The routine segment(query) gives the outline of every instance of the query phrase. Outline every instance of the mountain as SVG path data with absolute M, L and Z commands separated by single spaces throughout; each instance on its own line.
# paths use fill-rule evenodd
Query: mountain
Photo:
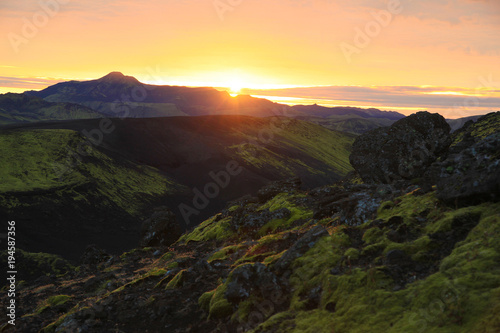
M 354 107 L 326 107 L 315 104 L 313 105 L 296 105 L 292 108 L 302 113 L 312 117 L 317 117 L 326 118 L 338 116 L 351 115 L 355 115 L 359 116 L 363 118 L 380 118 L 387 119 L 395 121 L 404 118 L 405 116 L 397 112 L 391 111 L 382 111 L 373 108 L 365 109 Z
M 500 180 L 497 176 L 500 172 L 500 112 L 487 115 L 461 131 L 450 134 L 450 128 L 440 115 L 421 112 L 399 121 L 389 128 L 356 137 L 353 154 L 361 154 L 364 142 L 372 144 L 373 171 L 398 172 L 400 177 L 380 177 L 381 181 L 365 182 L 361 179 L 372 179 L 369 168 L 360 168 L 338 182 L 304 191 L 297 180 L 273 182 L 260 189 L 255 195 L 228 202 L 225 208 L 182 236 L 171 246 L 140 247 L 119 256 L 108 254 L 95 247 L 88 248 L 77 270 L 61 259 L 26 253 L 21 253 L 39 274 L 53 274 L 36 280 L 28 280 L 18 291 L 19 308 L 16 329 L 28 332 L 88 331 L 97 332 L 123 331 L 140 332 L 250 332 L 254 333 L 303 332 L 460 332 L 497 332 L 500 324 L 498 313 L 500 309 Z M 170 215 L 165 214 L 150 223 L 151 231 L 162 231 L 159 221 L 172 220 Z M 384 154 L 390 142 L 403 142 L 403 146 L 394 148 L 398 155 Z M 411 172 L 421 174 L 416 178 L 398 165 L 412 165 Z M 434 137 L 439 137 L 439 149 L 433 147 Z M 168 238 L 168 229 L 159 234 Z M 4 292 L 0 300 L 8 300 Z M 5 263 L 5 252 L 0 258 Z
M 205 87 L 197 88 L 152 85 L 140 83 L 137 79 L 118 72 L 113 72 L 99 79 L 87 81 L 72 81 L 59 83 L 40 91 L 30 91 L 25 93 L 32 96 L 36 96 L 52 102 L 66 102 L 77 103 L 91 108 L 110 117 L 126 117 L 137 118 L 212 115 L 244 115 L 262 117 L 276 116 L 299 117 L 316 122 L 315 118 L 324 118 L 321 123 L 328 123 L 328 127 L 333 129 L 342 130 L 357 134 L 384 124 L 388 125 L 404 116 L 396 112 L 387 112 L 374 109 L 367 109 L 343 107 L 329 108 L 316 105 L 291 107 L 287 105 L 278 104 L 262 98 L 257 98 L 246 95 L 231 97 L 228 93 Z
M 146 220 L 155 206 L 167 206 L 176 214 L 183 227 L 196 225 L 223 207 L 226 202 L 255 192 L 269 181 L 292 177 L 302 177 L 305 189 L 338 180 L 352 170 L 348 158 L 353 137 L 302 121 L 284 118 L 260 118 L 241 116 L 205 116 L 110 120 L 107 126 L 102 125 L 105 120 L 99 119 L 15 125 L 4 127 L 0 132 L 0 179 L 0 219 L 16 216 L 22 236 L 17 245 L 24 250 L 59 254 L 73 260 L 80 256 L 86 245 L 94 243 L 114 253 L 137 245 L 142 221 Z M 236 164 L 239 171 L 226 185 L 217 187 L 218 196 L 206 195 L 211 198 L 203 208 L 195 208 L 196 188 L 202 192 L 213 191 L 213 187 L 206 190 L 216 177 Z M 184 220 L 184 211 L 193 212 Z M 181 203 L 185 203 L 184 210 L 179 209 Z
M 21 94 L 8 93 L 6 94 L 0 94 L 0 125 L 29 122 L 57 120 L 84 119 L 99 118 L 104 116 L 87 107 L 72 103 L 58 103 L 46 101 L 38 97 Z
M 235 114 L 273 116 L 272 109 L 277 108 L 276 104 L 266 100 L 248 98 L 244 96 L 233 98 L 226 92 L 218 91 L 213 88 L 192 88 L 176 86 L 162 86 L 145 84 L 141 83 L 136 79 L 118 72 L 113 72 L 99 79 L 87 81 L 72 81 L 59 83 L 40 91 L 25 92 L 30 95 L 40 97 L 48 101 L 59 102 L 68 102 L 81 104 L 112 117 L 125 116 L 124 108 L 127 108 L 126 117 L 137 118 L 178 116 L 187 115 L 191 116 L 217 114 Z

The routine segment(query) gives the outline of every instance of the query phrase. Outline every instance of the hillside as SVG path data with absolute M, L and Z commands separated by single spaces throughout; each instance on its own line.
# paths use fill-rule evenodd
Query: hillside
M 15 217 L 18 222 L 18 232 L 24 236 L 18 240 L 18 247 L 29 251 L 56 253 L 71 259 L 77 259 L 88 244 L 94 242 L 114 252 L 121 251 L 136 246 L 140 221 L 149 214 L 149 210 L 161 199 L 179 192 L 181 187 L 154 168 L 137 164 L 122 158 L 111 157 L 91 146 L 85 146 L 85 157 L 76 154 L 80 144 L 86 141 L 79 133 L 69 130 L 3 130 L 0 134 L 0 177 L 2 181 L 0 185 L 0 217 L 5 220 Z
M 24 236 L 17 246 L 28 251 L 39 251 L 59 254 L 71 259 L 79 258 L 88 244 L 94 243 L 113 253 L 137 246 L 142 222 L 151 216 L 154 206 L 167 206 L 177 215 L 181 228 L 196 225 L 222 208 L 227 201 L 255 192 L 269 181 L 302 176 L 306 188 L 328 183 L 339 179 L 351 170 L 348 157 L 353 138 L 315 125 L 297 120 L 227 116 L 173 118 L 111 120 L 112 130 L 102 136 L 102 142 L 97 146 L 95 130 L 100 128 L 101 119 L 6 126 L 0 133 L 0 152 L 3 158 L 0 162 L 0 217 L 5 220 L 14 215 L 21 222 L 20 229 Z M 197 189 L 203 192 L 206 185 L 214 182 L 213 175 L 224 171 L 235 162 L 241 170 L 226 186 L 201 209 L 183 219 L 183 211 L 178 207 L 182 203 L 192 208 Z M 91 133 L 90 141 L 82 134 Z
M 31 122 L 55 120 L 85 119 L 100 118 L 103 116 L 89 108 L 77 104 L 69 103 L 56 103 L 48 102 L 40 98 L 23 94 L 6 93 L 8 94 L 0 94 L 0 125 Z
M 49 332 L 79 330 L 105 333 L 111 330 L 162 332 L 401 332 L 495 332 L 499 330 L 500 285 L 498 261 L 500 257 L 500 190 L 499 167 L 500 129 L 497 125 L 500 113 L 486 115 L 465 132 L 449 135 L 450 127 L 440 115 L 422 112 L 400 120 L 382 133 L 374 132 L 357 138 L 353 150 L 354 157 L 363 152 L 365 142 L 379 141 L 407 140 L 395 156 L 386 155 L 374 161 L 372 170 L 361 168 L 340 182 L 306 191 L 301 190 L 296 180 L 275 182 L 263 187 L 257 194 L 228 203 L 224 209 L 181 237 L 170 247 L 145 247 L 117 256 L 110 256 L 96 249 L 90 249 L 78 271 L 60 264 L 65 275 L 54 276 L 27 283 L 20 291 L 20 301 L 25 304 L 17 328 L 29 331 Z M 414 164 L 412 172 L 424 175 L 413 180 L 411 174 L 401 171 L 399 177 L 382 177 L 383 182 L 361 180 L 374 178 L 367 173 L 378 170 L 392 172 L 393 162 L 386 169 L 386 158 L 406 164 L 413 162 L 415 147 L 424 147 L 435 154 L 428 163 Z M 439 151 L 431 146 L 435 134 L 446 148 Z M 459 183 L 463 190 L 455 192 L 449 187 Z M 30 257 L 35 262 L 40 263 L 47 259 Z M 407 133 L 407 138 L 402 138 L 399 131 Z M 385 149 L 382 142 L 376 150 Z

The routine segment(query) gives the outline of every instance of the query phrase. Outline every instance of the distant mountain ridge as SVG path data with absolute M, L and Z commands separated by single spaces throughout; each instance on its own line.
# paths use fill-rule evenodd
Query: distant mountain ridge
M 131 76 L 127 76 L 119 72 L 112 72 L 99 79 L 87 81 L 71 81 L 59 83 L 40 91 L 29 91 L 25 94 L 39 97 L 51 102 L 64 102 L 77 103 L 91 108 L 107 116 L 117 116 L 126 106 L 128 111 L 127 117 L 138 118 L 180 116 L 221 115 L 235 114 L 262 117 L 281 115 L 291 117 L 300 117 L 307 120 L 307 117 L 315 117 L 326 118 L 350 115 L 367 119 L 387 119 L 393 121 L 403 118 L 404 115 L 394 112 L 388 112 L 375 109 L 368 109 L 345 107 L 336 107 L 332 108 L 315 105 L 305 106 L 301 105 L 291 106 L 275 103 L 266 99 L 243 95 L 232 97 L 226 92 L 207 87 L 200 87 L 196 88 L 177 86 L 164 86 L 144 84 Z M 376 123 L 369 127 L 377 127 L 381 125 Z

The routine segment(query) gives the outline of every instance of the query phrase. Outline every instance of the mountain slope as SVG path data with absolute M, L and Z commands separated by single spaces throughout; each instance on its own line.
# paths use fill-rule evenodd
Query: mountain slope
M 66 275 L 29 283 L 19 294 L 20 301 L 25 303 L 19 325 L 22 330 L 47 332 L 88 330 L 94 332 L 108 332 L 112 330 L 162 332 L 250 332 L 254 333 L 315 332 L 398 332 L 464 333 L 497 332 L 500 324 L 498 313 L 500 306 L 500 218 L 499 187 L 484 187 L 482 195 L 457 205 L 439 199 L 447 188 L 439 185 L 452 174 L 463 175 L 463 181 L 480 191 L 470 176 L 477 170 L 494 175 L 498 170 L 500 136 L 497 113 L 483 117 L 465 133 L 454 134 L 455 143 L 463 143 L 463 148 L 451 147 L 452 155 L 445 151 L 432 163 L 439 167 L 438 182 L 427 190 L 410 182 L 364 183 L 354 175 L 334 184 L 305 191 L 299 189 L 296 182 L 274 182 L 260 190 L 257 197 L 247 197 L 230 203 L 220 212 L 185 234 L 171 247 L 141 248 L 113 257 L 105 255 L 89 264 L 84 262 L 76 272 L 66 267 Z M 422 121 L 424 115 L 414 116 L 412 121 Z M 411 161 L 413 154 L 400 158 Z M 481 163 L 461 166 L 475 160 Z
M 122 158 L 111 158 L 97 149 L 86 146 L 85 151 L 86 156 L 76 156 L 79 145 L 86 140 L 79 133 L 69 130 L 5 130 L 0 133 L 0 177 L 2 181 L 0 185 L 0 217 L 5 220 L 16 219 L 19 233 L 23 235 L 17 242 L 17 246 L 26 250 L 56 253 L 72 259 L 77 259 L 88 244 L 94 242 L 106 247 L 110 251 L 122 251 L 137 244 L 137 233 L 140 228 L 140 222 L 158 201 L 178 192 L 180 187 L 153 168 L 138 165 Z M 63 176 L 60 171 L 63 167 L 67 169 Z
M 67 103 L 56 103 L 48 102 L 40 98 L 23 94 L 6 93 L 0 96 L 0 125 L 16 123 L 54 120 L 83 119 L 101 118 L 102 115 L 89 108 L 77 104 Z
M 301 177 L 306 187 L 322 185 L 339 179 L 352 169 L 347 161 L 353 137 L 328 130 L 320 126 L 296 120 L 229 116 L 208 116 L 204 117 L 178 117 L 147 119 L 111 119 L 113 129 L 102 136 L 102 142 L 98 144 L 95 131 L 100 128 L 101 119 L 5 126 L 0 133 L 0 152 L 4 158 L 0 161 L 0 217 L 6 220 L 11 216 L 16 216 L 25 235 L 18 245 L 25 250 L 49 252 L 76 259 L 88 243 L 95 243 L 113 252 L 120 251 L 137 245 L 142 221 L 149 217 L 149 211 L 155 206 L 168 206 L 177 216 L 182 227 L 195 225 L 222 208 L 227 201 L 255 192 L 269 181 L 292 177 Z M 179 205 L 182 203 L 194 209 L 195 188 L 204 193 L 206 185 L 214 182 L 214 175 L 225 171 L 235 162 L 240 170 L 202 209 L 198 209 L 186 219 Z M 88 140 L 82 133 L 93 133 Z

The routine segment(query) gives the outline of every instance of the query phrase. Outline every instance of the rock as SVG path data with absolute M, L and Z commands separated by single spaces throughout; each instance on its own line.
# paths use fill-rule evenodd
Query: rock
M 498 201 L 500 197 L 500 132 L 489 136 L 468 148 L 464 149 L 458 153 L 449 155 L 446 160 L 433 164 L 428 174 L 431 182 L 437 184 L 437 197 L 450 205 L 464 206 L 477 204 L 487 201 Z
M 313 247 L 319 239 L 329 234 L 323 226 L 317 226 L 310 230 L 296 242 L 277 260 L 273 267 L 275 271 L 279 274 L 281 274 L 287 271 L 294 260 L 299 257 L 306 253 L 309 249 Z
M 404 251 L 396 249 L 397 250 L 392 250 L 387 253 L 385 259 L 386 264 L 389 265 L 405 266 L 410 264 L 411 263 L 411 259 Z
M 271 199 L 275 196 L 279 194 L 284 192 L 289 193 L 299 189 L 302 183 L 299 177 L 286 180 L 272 182 L 258 191 L 257 196 L 261 203 L 263 203 Z
M 254 264 L 248 264 L 235 268 L 230 275 L 231 282 L 229 282 L 225 294 L 226 299 L 231 303 L 237 304 L 246 299 L 253 293 L 257 292 L 260 297 L 266 298 L 272 294 L 283 294 L 283 287 L 279 285 L 276 275 L 269 270 L 263 263 L 256 263 Z
M 380 204 L 384 201 L 390 200 L 393 196 L 400 195 L 401 191 L 397 191 L 390 185 L 381 184 L 373 185 L 362 184 L 360 185 L 347 185 L 342 188 L 338 188 L 332 195 L 325 197 L 317 203 L 313 218 L 318 219 L 335 216 L 339 216 L 342 223 L 352 226 L 356 226 L 364 223 L 374 217 Z
M 144 247 L 153 246 L 168 246 L 175 242 L 182 234 L 182 230 L 176 219 L 175 215 L 167 207 L 158 207 L 150 218 L 143 222 L 141 233 L 140 246 Z
M 424 112 L 419 112 L 398 121 L 391 126 L 373 130 L 359 137 L 355 140 L 350 158 L 350 163 L 365 182 L 393 183 L 402 180 L 409 180 L 421 177 L 429 166 L 441 155 L 447 150 L 451 143 L 450 127 L 441 115 Z
M 248 229 L 256 229 L 260 228 L 269 222 L 273 220 L 280 219 L 285 219 L 291 216 L 291 212 L 288 208 L 281 208 L 271 212 L 267 209 L 259 211 L 254 211 L 250 207 L 248 210 L 244 209 L 240 211 L 234 216 L 231 226 L 235 231 L 241 228 Z

